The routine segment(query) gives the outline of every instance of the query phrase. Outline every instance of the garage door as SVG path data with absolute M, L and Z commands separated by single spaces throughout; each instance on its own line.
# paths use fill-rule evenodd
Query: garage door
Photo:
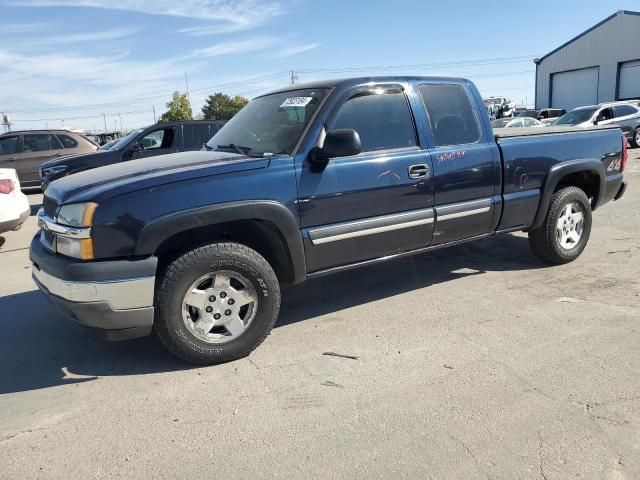
M 634 61 L 621 64 L 619 75 L 619 84 L 618 99 L 625 99 L 640 98 L 640 61 Z
M 552 74 L 552 97 L 551 106 L 554 108 L 562 108 L 569 110 L 580 106 L 598 104 L 598 98 L 597 92 L 598 84 L 598 77 L 599 71 L 597 67 L 592 68 Z

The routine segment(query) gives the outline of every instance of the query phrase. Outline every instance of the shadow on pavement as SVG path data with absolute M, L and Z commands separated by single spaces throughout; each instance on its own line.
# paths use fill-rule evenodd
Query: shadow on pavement
M 25 391 L 93 380 L 102 376 L 137 375 L 192 368 L 172 357 L 155 336 L 123 342 L 107 342 L 96 332 L 61 317 L 47 302 L 41 293 L 36 290 L 0 298 L 0 394 Z M 297 286 L 284 288 L 282 309 L 276 327 L 292 324 L 325 314 L 469 275 L 480 275 L 488 271 L 512 271 L 544 267 L 531 253 L 526 237 L 509 236 L 497 237 L 374 266 L 362 268 L 312 280 Z

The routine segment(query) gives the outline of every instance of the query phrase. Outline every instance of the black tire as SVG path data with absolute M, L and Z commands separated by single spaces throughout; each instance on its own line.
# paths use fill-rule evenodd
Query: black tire
M 528 231 L 529 241 L 534 253 L 541 259 L 554 264 L 563 264 L 568 263 L 578 258 L 588 243 L 592 224 L 591 206 L 589 200 L 584 191 L 576 187 L 566 187 L 553 194 L 548 212 L 544 222 L 540 228 Z M 584 219 L 582 235 L 576 245 L 569 250 L 562 247 L 557 237 L 556 225 L 561 212 L 570 203 L 574 203 L 581 207 Z
M 235 243 L 214 243 L 196 248 L 183 254 L 168 264 L 160 275 L 157 283 L 155 303 L 156 307 L 154 324 L 157 333 L 163 343 L 175 356 L 189 363 L 204 365 L 224 363 L 247 356 L 262 343 L 271 330 L 278 316 L 280 305 L 280 286 L 275 273 L 267 261 L 255 251 L 243 245 Z M 201 276 L 216 270 L 224 270 L 237 272 L 251 282 L 259 298 L 256 315 L 247 328 L 240 336 L 226 343 L 209 343 L 195 337 L 184 324 L 182 317 L 182 301 L 191 284 Z
M 640 146 L 640 127 L 636 129 L 630 142 L 631 144 L 634 148 L 639 148 Z

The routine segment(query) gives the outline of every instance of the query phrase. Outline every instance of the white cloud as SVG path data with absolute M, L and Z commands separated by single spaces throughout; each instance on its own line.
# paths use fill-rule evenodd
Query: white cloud
M 262 36 L 238 41 L 233 41 L 221 42 L 208 47 L 197 49 L 185 56 L 184 59 L 193 58 L 202 58 L 226 55 L 246 53 L 263 50 L 272 47 L 277 44 L 278 40 L 273 37 Z
M 272 57 L 277 58 L 283 58 L 287 57 L 308 51 L 315 49 L 319 47 L 319 43 L 309 43 L 307 44 L 298 45 L 285 48 L 280 51 L 273 54 Z
M 146 14 L 170 16 L 219 22 L 223 22 L 219 27 L 242 29 L 263 23 L 271 17 L 285 12 L 285 6 L 281 1 L 258 0 L 121 0 L 117 1 L 109 0 L 8 0 L 6 4 L 16 7 L 59 7 L 96 8 L 114 10 L 121 10 Z
M 132 36 L 141 30 L 137 28 L 115 28 L 108 30 L 78 33 L 39 38 L 39 41 L 45 44 L 70 44 L 91 42 L 115 40 Z
M 0 34 L 4 35 L 11 34 L 19 34 L 40 32 L 45 29 L 50 27 L 50 24 L 44 23 L 14 23 L 10 24 L 6 24 L 0 25 Z

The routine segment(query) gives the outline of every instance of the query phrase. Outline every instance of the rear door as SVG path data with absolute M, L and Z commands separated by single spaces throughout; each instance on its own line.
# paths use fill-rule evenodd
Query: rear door
M 634 132 L 637 127 L 640 126 L 640 110 L 636 107 L 632 105 L 623 104 L 621 105 L 615 105 L 612 107 L 613 113 L 613 119 L 610 123 L 620 126 L 620 127 L 628 138 L 632 138 Z
M 48 133 L 25 133 L 23 136 L 22 156 L 18 163 L 17 169 L 19 173 L 21 182 L 32 183 L 39 183 L 40 179 L 39 172 L 39 168 L 45 161 L 50 160 L 65 154 L 64 150 L 61 144 L 54 134 Z
M 187 124 L 182 127 L 183 135 L 183 144 L 182 149 L 187 151 L 196 150 L 201 150 L 203 147 L 213 135 L 211 132 L 211 125 L 208 123 L 203 123 L 199 124 Z
M 411 108 L 406 92 L 406 84 L 372 84 L 352 89 L 341 96 L 324 123 L 324 131 L 339 129 L 355 129 L 361 138 L 362 150 L 359 155 L 330 159 L 322 169 L 305 157 L 298 169 L 298 186 L 301 223 L 304 230 L 307 267 L 310 272 L 385 256 L 430 245 L 433 232 L 433 183 L 429 152 L 419 144 Z
M 436 226 L 433 243 L 440 244 L 485 234 L 491 230 L 500 211 L 501 201 L 500 195 L 501 169 L 499 153 L 493 136 L 487 134 L 477 114 L 479 107 L 468 84 L 445 83 L 435 81 L 420 83 L 418 90 L 427 112 L 434 146 L 431 152 L 435 179 Z

